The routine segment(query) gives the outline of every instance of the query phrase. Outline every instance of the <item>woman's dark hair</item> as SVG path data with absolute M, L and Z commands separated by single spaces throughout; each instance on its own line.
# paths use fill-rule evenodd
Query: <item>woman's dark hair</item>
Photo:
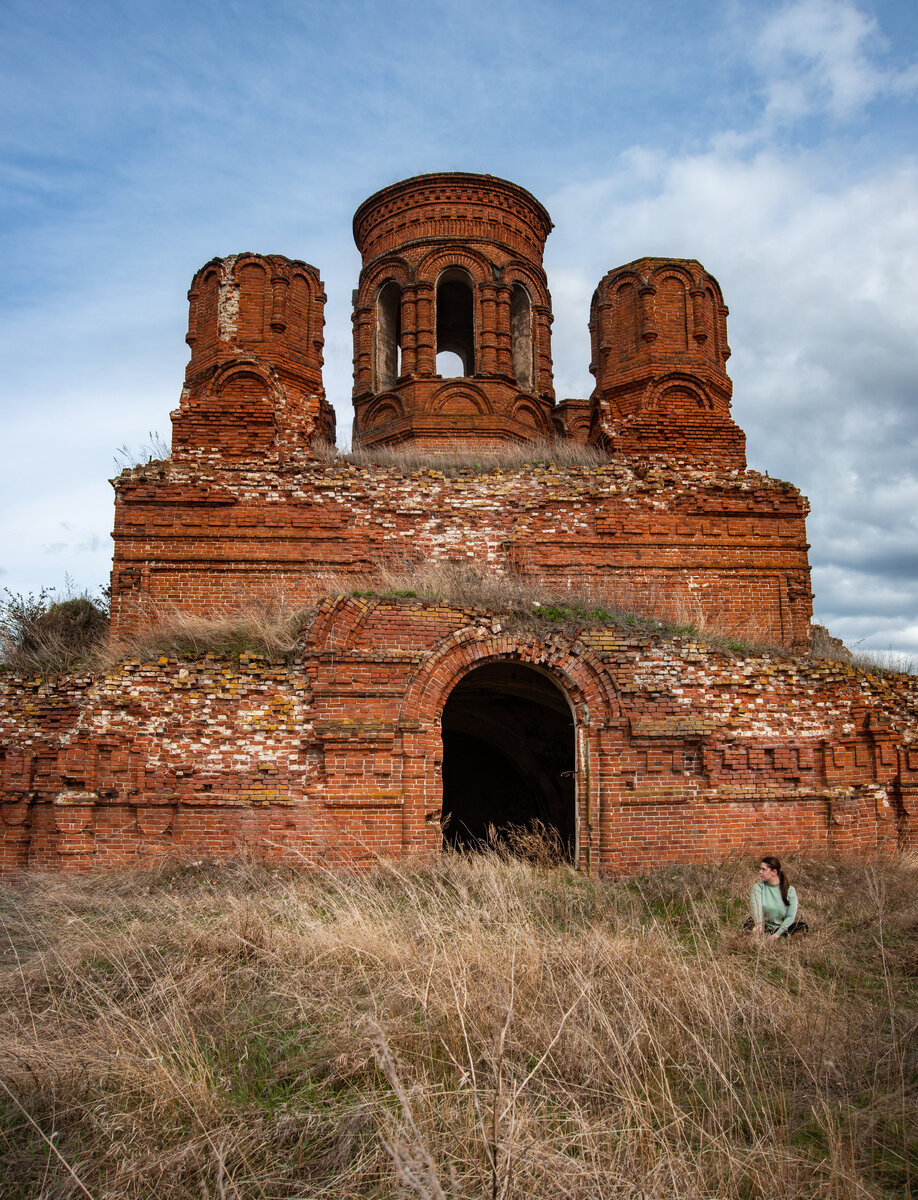
M 777 871 L 779 878 L 779 884 L 782 901 L 786 906 L 788 903 L 788 882 L 780 861 L 775 855 L 761 856 L 760 862 L 763 863 L 771 869 Z

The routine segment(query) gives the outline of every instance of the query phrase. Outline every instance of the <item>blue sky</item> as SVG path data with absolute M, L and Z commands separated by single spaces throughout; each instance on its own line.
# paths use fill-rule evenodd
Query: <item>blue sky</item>
M 62 3 L 7 0 L 0 17 L 2 317 L 4 464 L 0 486 L 0 584 L 18 592 L 65 584 L 95 589 L 109 574 L 114 452 L 168 433 L 185 366 L 186 289 L 195 270 L 212 256 L 250 250 L 302 257 L 318 266 L 328 290 L 325 383 L 344 436 L 350 428 L 350 295 L 360 266 L 349 228 L 353 210 L 372 191 L 412 174 L 440 170 L 490 171 L 525 186 L 545 204 L 556 223 L 545 254 L 555 313 L 553 348 L 559 397 L 589 395 L 587 316 L 591 292 L 606 270 L 644 254 L 698 257 L 720 281 L 729 305 L 735 416 L 747 432 L 749 464 L 796 483 L 809 497 L 816 616 L 851 645 L 918 656 L 918 6 L 896 0 L 754 0 L 567 1 L 263 3 Z

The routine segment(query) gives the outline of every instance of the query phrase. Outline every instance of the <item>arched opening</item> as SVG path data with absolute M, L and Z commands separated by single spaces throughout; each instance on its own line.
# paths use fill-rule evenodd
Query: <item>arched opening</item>
M 376 392 L 388 391 L 395 387 L 400 371 L 400 350 L 401 332 L 400 325 L 401 289 L 395 281 L 389 281 L 378 292 L 376 304 L 375 362 Z
M 512 662 L 493 662 L 474 669 L 457 684 L 445 703 L 442 720 L 443 754 L 442 758 L 444 843 L 455 846 L 473 846 L 488 840 L 491 826 L 499 838 L 514 828 L 528 829 L 539 823 L 557 832 L 567 858 L 574 859 L 576 847 L 575 790 L 575 737 L 573 716 L 565 695 L 548 675 L 534 667 Z
M 511 322 L 511 357 L 514 376 L 517 384 L 523 391 L 532 392 L 534 379 L 532 332 L 532 309 L 530 295 L 521 284 L 514 284 L 511 293 L 510 318 Z
M 436 301 L 436 353 L 449 352 L 458 356 L 462 364 L 461 374 L 466 377 L 473 375 L 475 370 L 473 296 L 471 281 L 465 272 L 457 268 L 450 268 L 441 275 L 437 284 Z

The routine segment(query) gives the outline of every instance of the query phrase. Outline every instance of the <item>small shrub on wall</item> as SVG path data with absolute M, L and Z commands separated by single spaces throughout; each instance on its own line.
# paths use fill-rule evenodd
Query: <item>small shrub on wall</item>
M 19 673 L 55 674 L 70 671 L 88 664 L 94 653 L 106 638 L 108 630 L 108 613 L 106 604 L 86 593 L 76 596 L 67 593 L 62 599 L 47 589 L 25 595 L 15 594 L 6 589 L 0 604 L 0 664 Z

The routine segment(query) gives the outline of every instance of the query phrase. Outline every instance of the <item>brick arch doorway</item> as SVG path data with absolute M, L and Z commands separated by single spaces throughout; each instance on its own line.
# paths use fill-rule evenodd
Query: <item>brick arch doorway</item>
M 491 661 L 466 673 L 449 694 L 442 712 L 443 760 L 442 764 L 444 843 L 461 847 L 486 841 L 492 825 L 500 838 L 512 827 L 533 827 L 538 821 L 558 833 L 568 858 L 575 862 L 577 846 L 575 721 L 566 693 L 545 670 L 516 661 Z

